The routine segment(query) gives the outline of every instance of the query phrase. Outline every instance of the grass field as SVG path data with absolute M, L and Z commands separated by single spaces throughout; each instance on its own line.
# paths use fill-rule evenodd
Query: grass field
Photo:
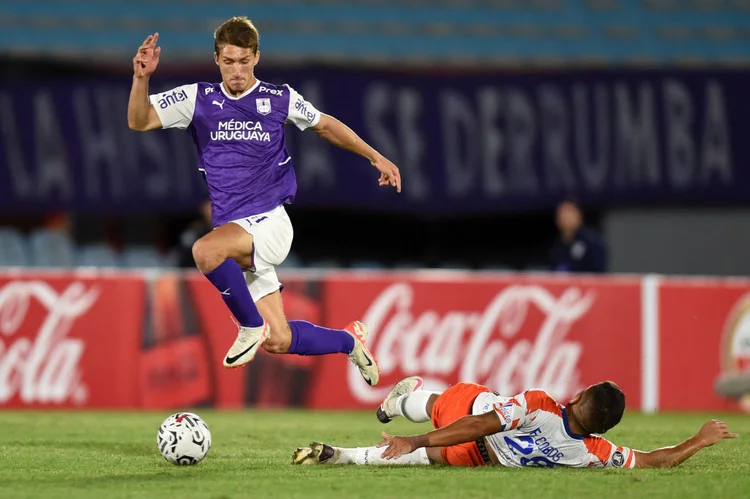
M 5 498 L 236 498 L 328 498 L 508 497 L 578 497 L 617 498 L 628 497 L 731 498 L 750 497 L 750 419 L 737 415 L 724 418 L 741 437 L 706 449 L 680 467 L 672 470 L 476 469 L 436 467 L 291 466 L 291 453 L 296 447 L 317 439 L 341 446 L 362 446 L 377 443 L 382 429 L 399 435 L 427 430 L 429 425 L 416 425 L 400 420 L 386 426 L 379 424 L 372 413 L 334 413 L 289 411 L 253 412 L 217 412 L 197 410 L 212 430 L 213 446 L 206 460 L 194 467 L 178 467 L 167 463 L 156 449 L 156 430 L 168 413 L 23 412 L 0 411 L 0 497 Z M 628 413 L 622 424 L 608 436 L 617 443 L 643 449 L 673 444 L 692 435 L 709 415 L 661 415 L 651 417 Z

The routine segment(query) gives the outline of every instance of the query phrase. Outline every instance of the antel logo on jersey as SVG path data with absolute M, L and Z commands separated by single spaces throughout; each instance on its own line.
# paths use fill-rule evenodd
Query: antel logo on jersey
M 273 95 L 279 96 L 279 97 L 283 95 L 283 91 L 280 89 L 271 89 L 260 85 L 259 89 L 259 93 L 270 93 Z
M 308 111 L 304 100 L 298 99 L 295 105 L 295 109 L 300 112 L 307 121 L 312 124 L 315 118 L 315 113 L 311 111 Z
M 157 103 L 162 110 L 178 102 L 186 101 L 188 98 L 187 94 L 185 90 L 175 90 L 170 93 L 163 93 Z
M 394 373 L 404 376 L 419 373 L 433 388 L 446 387 L 454 380 L 484 384 L 503 394 L 516 394 L 531 386 L 545 388 L 553 398 L 570 398 L 582 388 L 578 364 L 583 351 L 582 343 L 565 340 L 570 328 L 590 310 L 595 300 L 594 291 L 582 292 L 578 287 L 569 287 L 558 297 L 539 285 L 510 285 L 498 292 L 483 309 L 474 311 L 425 309 L 419 312 L 414 312 L 415 292 L 411 284 L 400 282 L 389 285 L 375 298 L 362 318 L 369 327 L 368 344 L 377 359 L 382 378 Z M 350 366 L 348 380 L 350 391 L 358 401 L 369 404 L 382 401 L 390 389 L 387 383 L 372 388 L 364 384 L 357 370 Z M 530 334 L 526 319 L 532 306 L 545 317 L 538 329 Z M 425 303 L 425 297 L 420 297 L 420 302 Z
M 95 304 L 100 292 L 94 287 L 87 288 L 83 283 L 75 282 L 59 293 L 44 281 L 13 281 L 0 288 L 0 405 L 18 395 L 23 403 L 62 403 L 71 401 L 77 404 L 84 404 L 88 396 L 87 389 L 82 383 L 82 374 L 80 370 L 80 362 L 85 346 L 83 340 L 66 337 L 77 319 L 86 313 Z M 33 325 L 26 324 L 29 309 L 35 302 L 42 305 L 46 315 L 36 331 L 29 332 Z
M 721 395 L 740 398 L 742 408 L 750 413 L 750 292 L 737 300 L 733 308 L 726 319 L 722 336 L 721 355 L 721 373 L 716 385 L 717 392 Z

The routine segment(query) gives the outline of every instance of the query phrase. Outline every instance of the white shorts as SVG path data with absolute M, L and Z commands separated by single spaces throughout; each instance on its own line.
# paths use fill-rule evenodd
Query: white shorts
M 254 268 L 246 271 L 245 275 L 252 298 L 256 302 L 265 296 L 281 289 L 281 284 L 277 276 L 275 268 L 283 262 L 289 253 L 293 238 L 293 227 L 286 211 L 281 204 L 271 211 L 232 221 L 240 226 L 253 236 L 254 240 L 253 257 Z

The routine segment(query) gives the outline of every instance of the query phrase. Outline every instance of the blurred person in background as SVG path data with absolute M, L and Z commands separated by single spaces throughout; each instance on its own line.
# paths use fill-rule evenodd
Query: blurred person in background
M 200 206 L 201 216 L 192 221 L 189 225 L 180 235 L 177 251 L 178 251 L 178 266 L 182 268 L 194 268 L 197 266 L 192 252 L 192 248 L 195 242 L 202 237 L 210 232 L 213 228 L 212 224 L 211 205 L 210 200 L 206 199 Z
M 560 235 L 550 251 L 549 262 L 551 270 L 561 272 L 600 273 L 606 272 L 608 260 L 608 250 L 602 237 L 593 230 L 585 226 L 583 222 L 583 216 L 577 203 L 573 200 L 569 199 L 563 201 L 558 205 L 556 213 L 556 222 Z

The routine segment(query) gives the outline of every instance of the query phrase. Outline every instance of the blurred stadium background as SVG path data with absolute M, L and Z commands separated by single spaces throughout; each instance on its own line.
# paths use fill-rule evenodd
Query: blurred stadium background
M 199 218 L 202 188 L 186 134 L 168 132 L 145 140 L 126 129 L 124 111 L 133 51 L 148 32 L 161 32 L 162 64 L 152 81 L 153 91 L 178 83 L 219 77 L 211 58 L 213 29 L 232 14 L 246 14 L 260 27 L 262 59 L 257 75 L 272 82 L 289 81 L 324 111 L 341 117 L 404 169 L 405 189 L 400 199 L 376 191 L 366 164 L 290 132 L 300 183 L 298 199 L 292 208 L 297 234 L 288 266 L 500 268 L 518 270 L 547 268 L 555 236 L 554 207 L 566 195 L 579 199 L 589 225 L 603 234 L 610 250 L 608 271 L 746 275 L 750 268 L 744 249 L 748 241 L 746 118 L 747 63 L 750 56 L 750 3 L 743 0 L 636 0 L 339 1 L 223 2 L 207 11 L 205 1 L 6 1 L 0 6 L 3 89 L 3 209 L 0 264 L 28 266 L 168 266 L 178 263 L 179 240 L 191 218 Z
M 151 81 L 152 92 L 195 81 L 218 81 L 212 57 L 214 29 L 229 16 L 247 15 L 260 30 L 261 59 L 256 75 L 267 82 L 291 84 L 322 111 L 341 119 L 402 168 L 403 194 L 376 188 L 376 176 L 365 162 L 294 129 L 286 134 L 300 184 L 296 202 L 288 209 L 296 230 L 292 251 L 282 269 L 288 315 L 339 327 L 358 316 L 371 320 L 385 386 L 404 375 L 423 374 L 437 387 L 470 376 L 507 392 L 541 384 L 563 399 L 581 384 L 611 378 L 625 388 L 633 411 L 737 411 L 745 407 L 750 357 L 750 280 L 750 0 L 229 0 L 218 3 L 193 0 L 5 0 L 0 3 L 0 263 L 0 366 L 0 407 L 102 407 L 170 410 L 187 407 L 303 406 L 319 409 L 372 407 L 383 394 L 359 385 L 342 358 L 277 358 L 263 354 L 242 374 L 222 371 L 219 358 L 236 331 L 214 291 L 193 267 L 189 245 L 208 229 L 204 218 L 206 194 L 188 135 L 175 130 L 138 134 L 127 129 L 126 111 L 134 51 L 148 34 L 159 31 L 162 61 Z M 582 212 L 584 231 L 566 221 L 572 239 L 562 240 L 556 218 L 575 219 L 576 207 Z M 476 318 L 485 319 L 493 331 L 482 337 Z M 118 358 L 96 356 L 116 347 Z

